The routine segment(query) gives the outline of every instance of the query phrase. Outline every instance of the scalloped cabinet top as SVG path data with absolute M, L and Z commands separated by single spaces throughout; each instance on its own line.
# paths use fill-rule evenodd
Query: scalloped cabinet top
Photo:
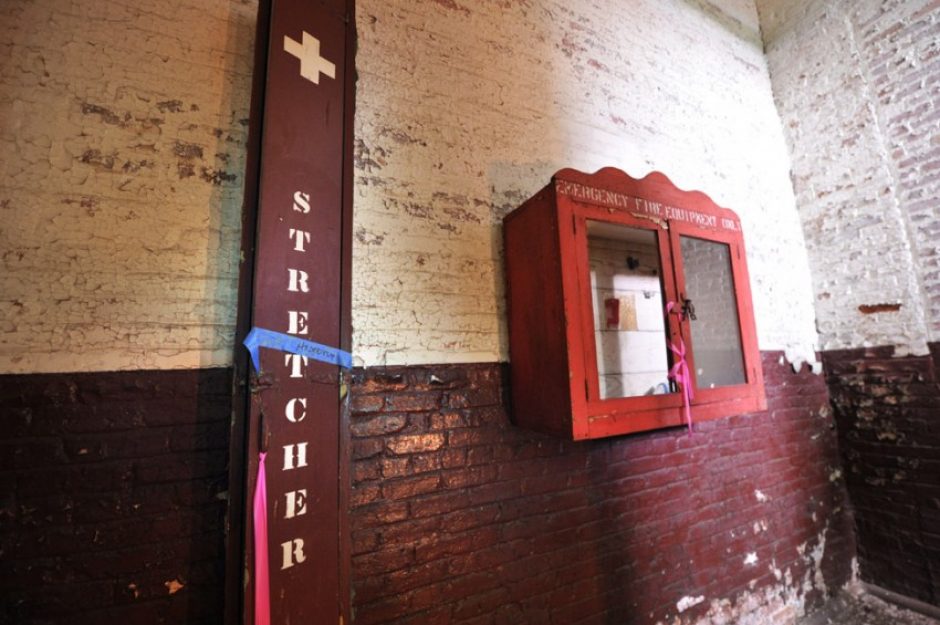
M 736 232 L 741 232 L 740 220 L 734 211 L 718 206 L 704 192 L 682 190 L 675 186 L 665 174 L 655 171 L 640 179 L 636 179 L 619 169 L 608 166 L 590 175 L 568 167 L 558 171 L 552 178 L 557 193 L 585 203 L 592 204 L 627 213 L 641 219 L 651 220 L 663 227 L 671 220 L 687 222 L 703 228 Z
M 512 410 L 515 424 L 578 441 L 693 423 L 760 410 L 766 406 L 741 225 L 736 213 L 716 205 L 704 192 L 680 190 L 658 171 L 636 180 L 618 169 L 606 168 L 590 175 L 569 168 L 557 172 L 549 184 L 504 219 Z

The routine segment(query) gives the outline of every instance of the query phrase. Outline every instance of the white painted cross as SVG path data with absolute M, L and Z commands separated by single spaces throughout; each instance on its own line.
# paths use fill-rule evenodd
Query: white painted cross
M 285 35 L 284 40 L 284 50 L 300 60 L 300 72 L 302 77 L 318 85 L 320 72 L 331 78 L 335 79 L 335 65 L 320 56 L 320 44 L 319 40 L 303 30 L 302 37 L 302 44 Z

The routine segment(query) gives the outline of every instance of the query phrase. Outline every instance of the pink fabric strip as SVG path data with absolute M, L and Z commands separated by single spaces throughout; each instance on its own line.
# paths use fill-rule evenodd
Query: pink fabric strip
M 270 625 L 269 551 L 268 547 L 267 508 L 265 461 L 266 453 L 262 452 L 259 455 L 259 465 L 253 501 L 253 528 L 255 552 L 254 557 L 254 572 L 255 576 L 254 593 L 254 625 Z
M 686 347 L 681 335 L 677 345 L 673 342 L 668 342 L 668 347 L 675 355 L 677 359 L 667 377 L 675 381 L 681 385 L 684 408 L 684 413 L 689 432 L 691 435 L 692 429 L 691 402 L 694 397 L 691 381 L 691 377 L 687 362 L 685 357 L 686 353 Z M 669 301 L 666 306 L 666 314 L 670 314 L 677 303 Z M 683 315 L 681 311 L 675 314 Z

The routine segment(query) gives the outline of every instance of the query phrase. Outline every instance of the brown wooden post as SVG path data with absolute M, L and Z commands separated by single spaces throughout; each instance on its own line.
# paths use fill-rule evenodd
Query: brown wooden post
M 243 407 L 233 418 L 227 621 L 251 623 L 254 617 L 254 546 L 251 508 L 260 451 L 266 450 L 271 623 L 349 623 L 349 556 L 346 505 L 348 485 L 348 454 L 343 375 L 340 367 L 273 348 L 260 349 L 261 374 L 252 368 L 242 342 L 251 328 L 265 329 L 348 351 L 350 342 L 350 288 L 354 21 L 352 0 L 266 0 L 260 6 L 246 193 L 235 388 L 242 388 Z

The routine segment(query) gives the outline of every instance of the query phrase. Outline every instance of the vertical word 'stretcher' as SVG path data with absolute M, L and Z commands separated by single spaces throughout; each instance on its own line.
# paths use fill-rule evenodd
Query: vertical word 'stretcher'
M 345 505 L 343 367 L 349 367 L 349 295 L 351 76 L 352 1 L 269 0 L 261 6 L 258 45 L 266 46 L 258 60 L 253 109 L 254 153 L 245 194 L 256 191 L 253 240 L 242 242 L 251 276 L 242 273 L 239 339 L 249 348 L 239 353 L 246 360 L 250 350 L 253 366 L 242 365 L 250 390 L 243 418 L 242 483 L 248 494 L 242 498 L 244 548 L 241 559 L 245 583 L 239 621 L 246 623 L 349 623 Z M 265 453 L 267 549 L 257 549 L 250 495 L 256 490 L 260 455 Z M 261 615 L 265 588 L 255 588 L 255 558 L 267 550 L 269 613 Z M 243 293 L 250 288 L 250 306 Z

